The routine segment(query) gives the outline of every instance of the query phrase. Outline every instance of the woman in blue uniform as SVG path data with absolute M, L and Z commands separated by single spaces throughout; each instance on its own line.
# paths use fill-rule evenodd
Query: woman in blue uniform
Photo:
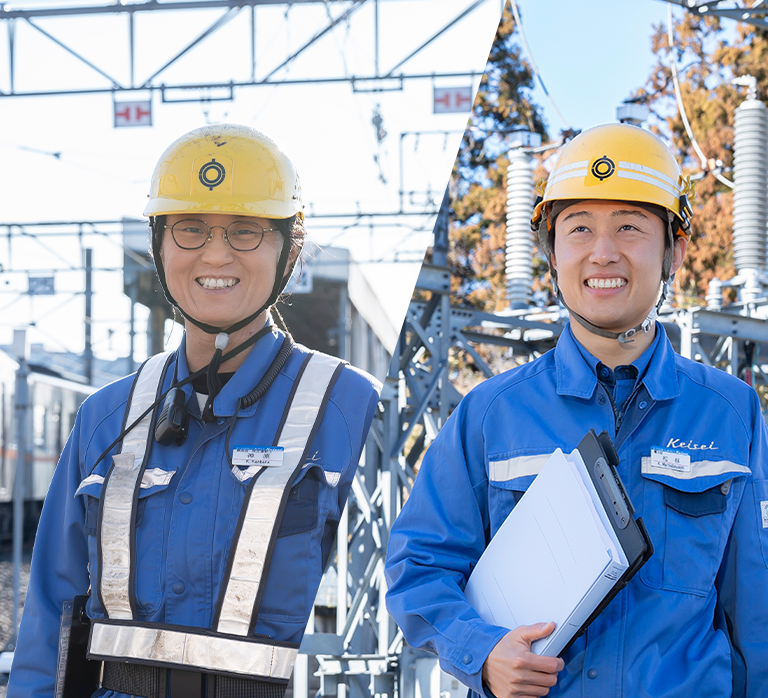
M 102 661 L 101 696 L 280 698 L 285 690 L 378 398 L 378 382 L 334 358 L 295 345 L 289 334 L 273 325 L 270 312 L 299 257 L 304 237 L 301 191 L 294 166 L 272 141 L 251 128 L 220 124 L 193 131 L 174 142 L 162 156 L 154 174 L 147 209 L 158 276 L 169 301 L 185 317 L 185 335 L 178 351 L 150 358 L 136 374 L 105 387 L 84 402 L 53 479 L 41 519 L 34 550 L 30 583 L 8 690 L 8 698 L 50 696 L 64 688 L 71 695 L 89 695 L 95 687 L 73 686 Z M 57 663 L 72 667 L 81 648 L 59 640 L 62 604 L 84 594 L 90 625 L 86 669 L 57 679 Z

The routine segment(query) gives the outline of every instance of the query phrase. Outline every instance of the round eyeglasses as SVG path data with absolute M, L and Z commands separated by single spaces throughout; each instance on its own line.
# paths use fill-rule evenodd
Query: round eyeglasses
M 209 226 L 204 221 L 195 219 L 186 219 L 178 221 L 171 226 L 163 226 L 171 229 L 171 234 L 176 245 L 181 249 L 190 250 L 201 249 L 213 236 L 213 228 L 220 228 L 224 229 L 224 239 L 235 251 L 252 251 L 258 248 L 261 243 L 266 232 L 281 232 L 276 228 L 264 228 L 256 222 L 245 220 L 237 220 L 226 226 Z

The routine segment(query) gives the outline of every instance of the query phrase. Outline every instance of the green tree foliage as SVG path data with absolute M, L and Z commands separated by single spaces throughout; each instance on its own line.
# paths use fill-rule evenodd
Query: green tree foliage
M 533 76 L 515 41 L 515 24 L 508 5 L 499 24 L 455 166 L 452 181 L 453 216 L 450 234 L 451 250 L 449 262 L 453 268 L 453 289 L 460 300 L 489 311 L 500 310 L 505 304 L 506 174 L 508 159 L 505 154 L 507 137 L 511 130 L 522 129 L 546 135 L 545 123 L 539 108 L 532 101 Z
M 645 88 L 637 96 L 645 100 L 656 116 L 659 129 L 672 143 L 688 173 L 700 176 L 694 201 L 694 231 L 685 262 L 677 277 L 684 298 L 677 298 L 684 303 L 700 303 L 713 276 L 728 280 L 734 275 L 732 240 L 732 220 L 733 198 L 731 189 L 713 176 L 712 171 L 722 171 L 725 177 L 731 178 L 734 110 L 746 97 L 746 89 L 730 84 L 734 77 L 749 75 L 756 77 L 760 99 L 768 95 L 768 33 L 751 26 L 685 12 L 673 22 L 673 47 L 669 45 L 667 26 L 654 27 L 652 46 L 658 60 Z M 677 64 L 682 98 L 693 134 L 708 162 L 703 166 L 684 127 L 675 97 L 671 66 L 674 60 Z

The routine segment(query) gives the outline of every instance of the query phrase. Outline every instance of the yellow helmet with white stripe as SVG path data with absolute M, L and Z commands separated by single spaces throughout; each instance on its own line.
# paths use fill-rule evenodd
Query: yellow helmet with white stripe
M 690 181 L 683 177 L 679 166 L 669 149 L 658 137 L 638 127 L 624 124 L 608 124 L 586 130 L 564 146 L 547 181 L 542 195 L 536 202 L 532 219 L 533 228 L 538 228 L 543 216 L 546 228 L 550 227 L 547 215 L 549 202 L 564 200 L 617 200 L 658 205 L 673 213 L 679 220 L 679 225 L 674 226 L 676 235 L 686 236 L 690 228 L 691 212 L 687 196 L 691 191 Z

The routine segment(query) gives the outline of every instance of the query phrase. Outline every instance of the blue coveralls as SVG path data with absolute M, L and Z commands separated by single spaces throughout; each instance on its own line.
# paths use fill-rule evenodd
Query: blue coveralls
M 489 541 L 533 479 L 548 455 L 558 448 L 570 453 L 590 428 L 609 431 L 620 456 L 619 473 L 656 549 L 654 555 L 564 656 L 565 666 L 549 695 L 574 697 L 735 698 L 768 696 L 768 498 L 766 428 L 756 393 L 739 379 L 676 355 L 659 324 L 645 373 L 629 402 L 618 432 L 609 393 L 585 358 L 568 326 L 554 349 L 536 360 L 488 380 L 466 395 L 426 454 L 412 492 L 391 533 L 387 558 L 388 607 L 410 644 L 438 653 L 442 667 L 477 693 L 484 694 L 481 672 L 487 656 L 508 630 L 482 621 L 462 593 L 468 577 Z M 688 470 L 649 466 L 651 447 L 683 451 L 691 456 Z
M 239 397 L 248 393 L 267 370 L 282 344 L 283 334 L 274 329 L 255 344 L 242 365 L 214 400 L 215 423 L 204 423 L 191 384 L 184 386 L 189 416 L 189 435 L 181 446 L 152 443 L 147 468 L 174 472 L 169 482 L 141 490 L 135 536 L 137 555 L 135 590 L 138 603 L 138 620 L 209 628 L 248 481 L 242 482 L 231 473 L 223 445 Z M 50 698 L 53 692 L 62 602 L 87 592 L 97 569 L 95 532 L 101 484 L 91 485 L 74 494 L 101 454 L 120 433 L 132 376 L 104 387 L 84 402 L 57 467 L 43 509 L 33 554 L 31 575 L 7 694 L 8 698 Z M 294 481 L 277 540 L 254 634 L 297 644 L 303 635 L 323 570 L 335 539 L 336 529 L 378 400 L 379 382 L 352 367 L 345 367 L 333 388 L 323 421 L 312 443 L 311 456 Z M 264 396 L 255 405 L 240 410 L 230 441 L 230 450 L 236 445 L 271 446 L 298 370 L 308 350 L 298 346 Z M 96 594 L 91 595 L 87 608 L 90 618 L 104 617 Z M 183 343 L 179 351 L 178 380 L 189 375 Z M 112 460 L 106 456 L 93 472 L 105 476 Z M 171 386 L 173 362 L 165 376 L 164 389 Z

